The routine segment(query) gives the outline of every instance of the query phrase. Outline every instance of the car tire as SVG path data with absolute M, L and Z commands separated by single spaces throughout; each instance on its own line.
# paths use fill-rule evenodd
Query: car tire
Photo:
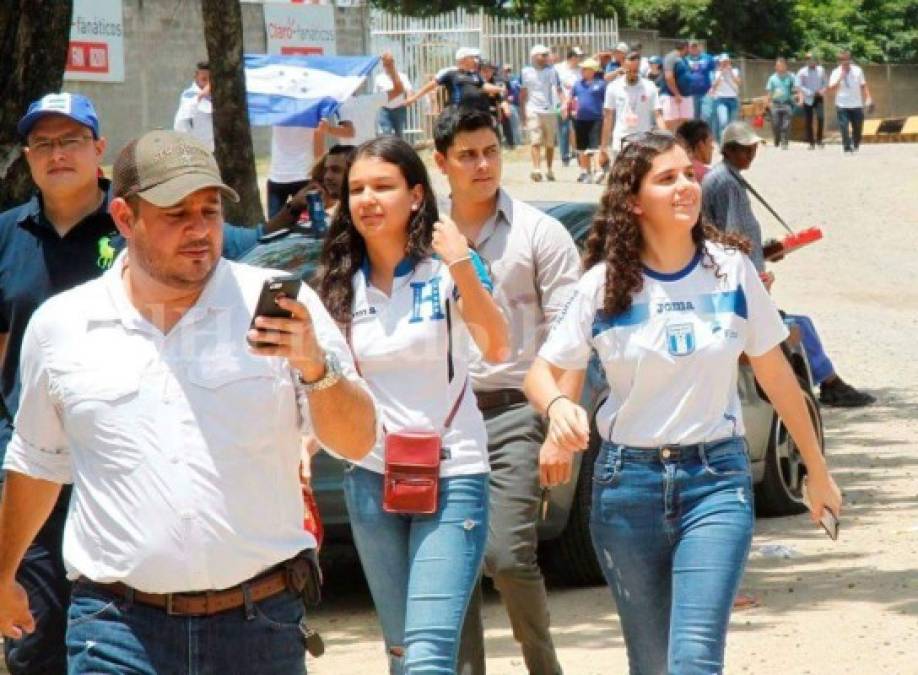
M 757 515 L 769 517 L 774 517 L 798 514 L 807 510 L 802 500 L 801 490 L 806 470 L 796 445 L 783 422 L 775 411 L 766 454 L 763 479 L 755 488 L 756 507 Z M 820 451 L 825 452 L 823 427 L 820 406 L 811 389 L 805 381 L 799 380 L 806 404 L 815 428 Z
M 554 583 L 566 586 L 594 586 L 604 584 L 604 578 L 593 547 L 589 525 L 593 484 L 593 470 L 600 443 L 594 432 L 589 449 L 583 453 L 579 474 L 566 527 L 558 538 L 545 544 L 540 552 L 541 562 L 549 579 Z

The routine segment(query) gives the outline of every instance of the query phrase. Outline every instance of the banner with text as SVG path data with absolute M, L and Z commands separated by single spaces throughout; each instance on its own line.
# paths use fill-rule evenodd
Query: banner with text
M 265 2 L 264 7 L 264 15 L 267 37 L 267 53 L 273 55 L 302 55 L 335 56 L 336 49 L 335 8 L 330 5 L 310 5 L 271 3 Z
M 124 61 L 122 0 L 74 0 L 70 37 L 64 79 L 71 80 L 113 82 L 125 82 L 125 68 Z

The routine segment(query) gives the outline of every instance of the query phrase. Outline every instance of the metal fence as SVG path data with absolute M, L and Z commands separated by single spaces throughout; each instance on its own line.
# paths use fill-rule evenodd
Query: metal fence
M 556 50 L 562 59 L 567 48 L 578 46 L 588 54 L 612 46 L 618 41 L 617 19 L 599 19 L 587 16 L 540 24 L 518 20 L 491 17 L 481 10 L 474 12 L 458 9 L 452 12 L 422 18 L 403 16 L 375 10 L 370 14 L 370 44 L 372 53 L 379 54 L 388 49 L 395 55 L 399 69 L 406 73 L 415 88 L 420 87 L 442 69 L 454 65 L 454 53 L 460 47 L 479 48 L 488 59 L 499 64 L 510 63 L 516 73 L 529 62 L 529 49 L 538 42 Z M 429 139 L 433 121 L 442 106 L 442 97 L 432 100 L 422 100 L 409 109 L 406 135 L 415 142 Z

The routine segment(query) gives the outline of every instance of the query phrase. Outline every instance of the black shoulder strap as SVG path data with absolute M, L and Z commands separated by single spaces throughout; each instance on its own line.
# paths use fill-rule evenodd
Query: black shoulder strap
M 728 165 L 727 167 L 731 174 L 768 210 L 771 214 L 789 233 L 794 234 L 793 230 L 770 205 L 753 187 L 746 179 L 742 177 L 738 171 Z

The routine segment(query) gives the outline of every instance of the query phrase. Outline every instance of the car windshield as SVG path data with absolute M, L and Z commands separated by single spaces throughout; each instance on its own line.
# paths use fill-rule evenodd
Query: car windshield
M 314 274 L 322 248 L 322 240 L 296 233 L 291 233 L 274 240 L 262 242 L 241 258 L 240 262 L 260 267 L 281 270 L 297 276 L 306 280 L 310 279 Z
M 314 275 L 322 247 L 322 240 L 296 232 L 267 236 L 254 248 L 241 258 L 240 262 L 260 267 L 281 270 L 308 280 Z M 533 202 L 533 205 L 557 219 L 568 229 L 580 249 L 592 223 L 597 206 L 592 203 Z

